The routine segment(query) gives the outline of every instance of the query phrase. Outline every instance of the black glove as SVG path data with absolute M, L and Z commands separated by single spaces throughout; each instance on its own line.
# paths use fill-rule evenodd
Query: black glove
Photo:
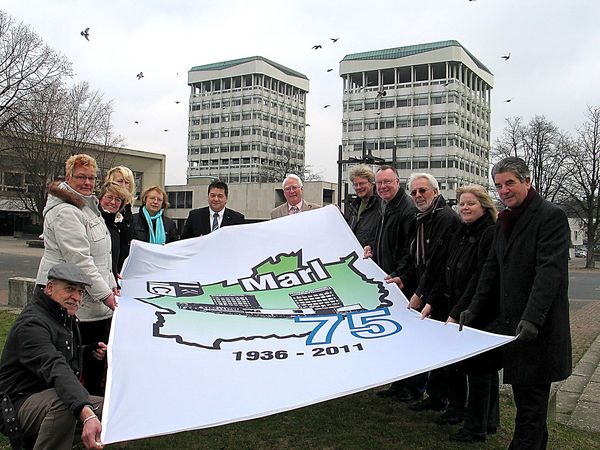
M 476 315 L 469 310 L 465 310 L 460 313 L 459 320 L 459 331 L 462 331 L 464 325 L 469 325 L 473 322 L 476 317 Z
M 516 329 L 517 339 L 518 340 L 523 342 L 527 342 L 531 341 L 537 337 L 539 330 L 537 326 L 533 323 L 529 321 L 525 320 L 521 320 L 518 324 Z

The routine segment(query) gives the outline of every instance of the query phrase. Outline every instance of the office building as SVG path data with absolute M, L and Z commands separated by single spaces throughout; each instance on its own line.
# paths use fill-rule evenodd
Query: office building
M 196 177 L 216 177 L 228 183 L 268 182 L 273 180 L 271 174 L 282 166 L 289 172 L 299 173 L 305 162 L 305 128 L 306 96 L 309 86 L 308 78 L 300 73 L 260 56 L 249 57 L 193 67 L 187 74 L 190 93 L 187 182 Z
M 348 179 L 349 166 L 364 161 L 394 165 L 398 170 L 403 186 L 412 172 L 427 172 L 435 176 L 445 197 L 450 200 L 455 199 L 455 188 L 472 182 L 488 186 L 490 139 L 490 104 L 493 75 L 478 59 L 458 42 L 451 40 L 346 55 L 340 63 L 340 75 L 343 79 L 343 119 L 342 152 L 344 185 L 340 187 L 340 195 L 353 192 Z

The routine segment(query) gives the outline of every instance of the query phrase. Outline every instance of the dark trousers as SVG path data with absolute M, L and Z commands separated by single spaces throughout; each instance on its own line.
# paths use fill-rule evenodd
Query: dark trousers
M 468 374 L 468 397 L 463 426 L 464 430 L 474 435 L 485 437 L 489 428 L 498 428 L 500 420 L 499 409 L 499 381 L 498 370 L 493 372 L 478 374 Z
M 68 450 L 72 448 L 76 432 L 81 433 L 81 429 L 76 428 L 78 422 L 72 413 L 59 398 L 54 388 L 30 395 L 18 409 L 18 419 L 24 434 L 26 446 L 35 450 L 49 449 L 56 450 Z M 93 405 L 97 416 L 101 417 L 102 413 L 103 398 L 90 395 L 90 401 Z
M 454 409 L 461 411 L 465 410 L 465 406 L 467 395 L 467 385 L 466 376 L 462 373 L 456 370 L 455 366 L 451 365 L 441 368 L 432 370 L 429 374 L 426 387 L 426 392 L 431 399 L 443 403 L 448 402 L 448 405 Z
M 508 450 L 522 450 L 526 449 L 537 450 L 541 450 L 546 449 L 548 438 L 547 423 L 547 413 L 550 387 L 550 383 L 544 384 L 513 384 L 512 389 L 517 411 L 515 421 L 515 428 L 512 440 Z
M 104 396 L 106 376 L 106 358 L 100 361 L 90 356 L 83 361 L 82 373 L 83 385 L 91 395 Z M 79 327 L 83 346 L 101 342 L 107 344 L 109 336 L 111 323 L 111 318 L 90 322 L 80 322 Z

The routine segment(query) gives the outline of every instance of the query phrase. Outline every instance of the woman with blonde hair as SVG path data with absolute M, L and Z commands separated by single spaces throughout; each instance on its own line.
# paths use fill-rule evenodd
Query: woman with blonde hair
M 106 183 L 112 182 L 118 184 L 127 192 L 127 196 L 119 212 L 122 218 L 116 221 L 117 227 L 119 234 L 119 256 L 117 264 L 117 274 L 121 271 L 123 264 L 129 253 L 130 242 L 133 236 L 133 218 L 132 207 L 135 199 L 136 189 L 135 181 L 133 173 L 128 167 L 122 166 L 117 166 L 109 169 L 105 179 Z
M 474 294 L 486 259 L 492 245 L 495 224 L 498 214 L 492 199 L 484 187 L 478 185 L 470 185 L 457 188 L 457 200 L 460 214 L 463 223 L 451 241 L 445 272 L 446 296 L 450 313 L 447 322 L 458 323 L 461 312 L 467 309 Z M 501 363 L 500 353 L 495 349 L 452 366 L 454 382 L 448 388 L 455 396 L 462 397 L 463 406 L 466 399 L 466 407 L 458 410 L 449 409 L 438 419 L 438 423 L 453 424 L 463 423 L 461 429 L 449 437 L 451 441 L 466 442 L 484 442 L 488 434 L 495 433 L 499 425 L 499 380 L 498 373 Z M 497 299 L 490 298 L 490 307 L 485 317 L 479 317 L 478 322 L 472 324 L 475 328 L 486 329 L 496 316 Z M 468 396 L 465 388 L 465 373 L 468 381 Z
M 167 195 L 163 188 L 156 185 L 145 189 L 141 196 L 142 204 L 138 213 L 133 216 L 133 239 L 139 240 L 151 243 L 160 244 L 170 243 L 179 239 L 176 223 L 170 218 L 163 213 L 168 207 Z

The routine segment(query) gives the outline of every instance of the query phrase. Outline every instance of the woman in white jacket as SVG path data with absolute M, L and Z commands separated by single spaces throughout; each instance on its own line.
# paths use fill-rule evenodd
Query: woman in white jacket
M 69 262 L 78 265 L 92 279 L 92 285 L 87 288 L 77 315 L 81 322 L 80 327 L 83 344 L 93 344 L 99 342 L 107 342 L 112 313 L 116 305 L 116 284 L 112 269 L 111 240 L 108 230 L 98 208 L 98 201 L 94 194 L 97 167 L 94 159 L 86 154 L 72 155 L 66 162 L 66 181 L 52 183 L 49 187 L 47 203 L 44 209 L 44 226 L 43 230 L 45 250 L 37 274 L 37 284 L 45 285 L 47 281 L 47 273 L 50 268 L 60 262 Z M 103 395 L 102 380 L 104 373 L 104 366 L 101 361 L 97 367 L 92 366 L 84 367 L 83 374 L 84 385 L 92 395 Z

